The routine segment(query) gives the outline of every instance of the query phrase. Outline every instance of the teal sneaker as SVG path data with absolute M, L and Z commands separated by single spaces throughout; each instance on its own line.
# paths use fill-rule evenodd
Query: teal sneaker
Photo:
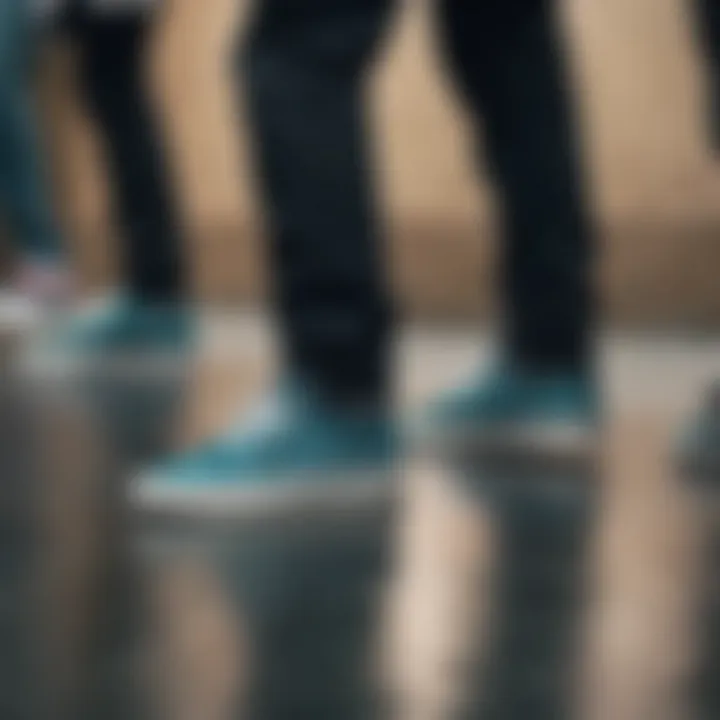
M 121 295 L 103 297 L 67 314 L 33 340 L 23 358 L 27 365 L 76 370 L 89 362 L 95 367 L 125 370 L 129 368 L 146 370 L 151 367 L 157 367 L 164 371 L 173 368 L 184 360 L 190 348 L 193 332 L 192 314 L 187 307 L 177 304 L 150 303 L 128 295 Z
M 599 405 L 594 383 L 585 376 L 560 373 L 547 374 L 526 372 L 503 365 L 479 380 L 449 394 L 432 405 L 422 422 L 419 434 L 423 441 L 446 450 L 462 452 L 488 448 L 507 450 L 545 451 L 554 453 L 584 451 L 594 442 L 599 419 Z
M 147 517 L 218 519 L 229 517 L 233 519 L 273 517 L 280 513 L 339 507 L 353 508 L 365 501 L 384 500 L 388 493 L 397 447 L 393 426 L 386 414 L 375 412 L 354 412 L 330 404 L 310 388 L 296 382 L 284 384 L 220 438 L 175 459 L 167 464 L 140 477 L 131 489 L 131 504 Z
M 104 353 L 185 349 L 191 336 L 191 320 L 187 308 L 178 304 L 150 303 L 128 295 L 118 295 L 102 298 L 71 314 L 65 322 L 61 323 L 55 337 L 58 349 L 86 353 Z
M 700 410 L 684 431 L 681 437 L 678 451 L 679 463 L 683 472 L 694 479 L 703 482 L 715 482 L 720 483 L 720 383 L 717 383 L 709 392 Z

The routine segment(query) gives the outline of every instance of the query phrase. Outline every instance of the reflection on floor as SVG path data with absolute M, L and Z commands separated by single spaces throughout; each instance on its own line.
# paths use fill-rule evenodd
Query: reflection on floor
M 26 400 L 2 389 L 2 462 L 4 518 L 25 517 L 26 523 L 2 523 L 13 543 L 27 548 L 20 564 L 8 552 L 1 569 L 17 588 L 31 556 L 39 584 L 25 583 L 13 601 L 31 621 L 24 627 L 3 618 L 0 631 L 22 628 L 12 647 L 41 648 L 27 663 L 40 662 L 44 684 L 43 702 L 57 708 L 77 708 L 81 696 L 96 717 L 139 717 L 127 690 L 130 681 L 142 696 L 148 688 L 158 715 L 176 720 L 208 720 L 233 716 L 251 669 L 264 666 L 253 643 L 261 615 L 237 612 L 238 589 L 216 555 L 197 548 L 136 567 L 117 538 L 128 538 L 136 527 L 120 509 L 124 482 L 166 447 L 188 443 L 212 433 L 260 389 L 272 372 L 272 342 L 264 323 L 254 319 L 213 318 L 208 324 L 203 350 L 185 386 L 126 386 L 78 391 L 69 383 L 57 383 Z M 605 720 L 690 719 L 683 691 L 693 670 L 695 653 L 694 610 L 701 577 L 701 506 L 674 475 L 670 460 L 674 433 L 714 372 L 720 373 L 720 347 L 712 344 L 612 339 L 605 344 L 610 422 L 602 454 L 597 541 L 591 552 L 586 653 L 576 683 L 583 717 Z M 399 517 L 391 580 L 385 600 L 377 665 L 388 671 L 392 693 L 378 694 L 384 704 L 392 696 L 398 715 L 415 720 L 446 717 L 476 718 L 457 701 L 467 689 L 468 666 L 494 630 L 489 576 L 497 543 L 489 504 L 478 502 L 457 470 L 414 456 L 403 469 L 407 492 Z M 407 330 L 398 348 L 403 404 L 408 410 L 464 376 L 491 348 L 465 331 Z M 129 681 L 134 631 L 147 615 L 154 619 L 143 641 L 147 663 Z M 347 562 L 339 552 L 315 554 L 319 574 Z M 285 593 L 297 606 L 304 593 L 318 592 L 306 578 Z M 283 636 L 274 630 L 273 643 L 312 644 L 313 633 Z M 287 708 L 257 711 L 258 720 L 286 718 Z M 138 423 L 149 418 L 164 431 L 151 437 Z M 16 698 L 28 695 L 20 681 L 11 683 Z M 324 613 L 304 614 L 320 622 L 333 612 L 329 605 Z M 382 562 L 363 566 L 377 579 Z M 41 528 L 40 543 L 31 544 L 31 528 Z M 16 418 L 28 422 L 18 440 Z M 286 565 L 295 557 L 287 547 L 281 554 Z M 16 489 L 24 488 L 25 499 L 17 501 Z M 366 557 L 354 546 L 354 558 Z M 138 588 L 150 587 L 147 598 Z

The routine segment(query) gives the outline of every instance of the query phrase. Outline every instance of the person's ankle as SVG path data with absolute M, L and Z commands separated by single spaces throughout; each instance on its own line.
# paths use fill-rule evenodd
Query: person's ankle
M 566 357 L 520 357 L 507 360 L 507 366 L 522 376 L 539 379 L 548 378 L 565 378 L 593 384 L 597 373 L 591 363 L 584 358 Z
M 179 284 L 166 282 L 152 284 L 131 282 L 126 286 L 126 291 L 128 295 L 138 302 L 151 306 L 163 306 L 174 307 L 187 304 L 189 301 L 188 293 L 185 287 Z
M 291 386 L 304 389 L 335 413 L 350 417 L 387 419 L 391 414 L 391 404 L 390 393 L 385 385 L 372 382 L 343 382 L 320 380 L 308 373 L 293 371 L 288 374 L 283 382 Z

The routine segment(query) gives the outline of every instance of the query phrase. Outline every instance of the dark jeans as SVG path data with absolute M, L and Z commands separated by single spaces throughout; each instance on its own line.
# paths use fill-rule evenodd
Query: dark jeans
M 243 57 L 261 184 L 266 196 L 280 310 L 286 332 L 290 364 L 329 387 L 360 393 L 381 389 L 386 375 L 389 315 L 380 251 L 381 243 L 368 150 L 365 80 L 392 12 L 393 0 L 258 0 Z M 507 353 L 515 360 L 533 366 L 583 367 L 587 356 L 591 308 L 589 270 L 591 231 L 585 200 L 573 120 L 563 68 L 562 45 L 551 0 L 440 0 L 438 17 L 444 52 L 473 122 L 478 146 L 483 143 L 504 212 L 506 239 L 504 279 Z
M 52 204 L 46 181 L 43 153 L 36 126 L 36 111 L 33 94 L 33 71 L 36 35 L 26 2 L 2 1 L 0 8 L 0 214 L 5 221 L 19 251 L 26 255 L 40 257 L 56 257 L 62 253 L 62 243 L 53 213 Z
M 168 301 L 176 300 L 184 294 L 183 241 L 174 195 L 173 180 L 169 171 L 163 140 L 146 83 L 145 48 L 154 25 L 149 16 L 141 12 L 103 13 L 86 10 L 79 4 L 70 8 L 63 19 L 63 28 L 76 43 L 80 53 L 82 90 L 87 107 L 98 128 L 106 157 L 116 213 L 123 239 L 121 254 L 126 285 L 133 293 L 151 300 Z
M 702 55 L 706 68 L 705 76 L 706 78 L 708 114 L 711 137 L 715 150 L 720 153 L 720 4 L 715 0 L 693 0 L 696 28 Z

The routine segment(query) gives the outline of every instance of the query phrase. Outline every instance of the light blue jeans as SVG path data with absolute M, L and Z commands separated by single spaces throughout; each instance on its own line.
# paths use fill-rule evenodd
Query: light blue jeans
M 0 0 L 0 214 L 19 253 L 30 256 L 55 257 L 61 253 L 61 244 L 46 181 L 44 164 L 37 133 L 32 81 L 32 69 L 33 51 L 36 29 L 30 16 L 30 0 Z

